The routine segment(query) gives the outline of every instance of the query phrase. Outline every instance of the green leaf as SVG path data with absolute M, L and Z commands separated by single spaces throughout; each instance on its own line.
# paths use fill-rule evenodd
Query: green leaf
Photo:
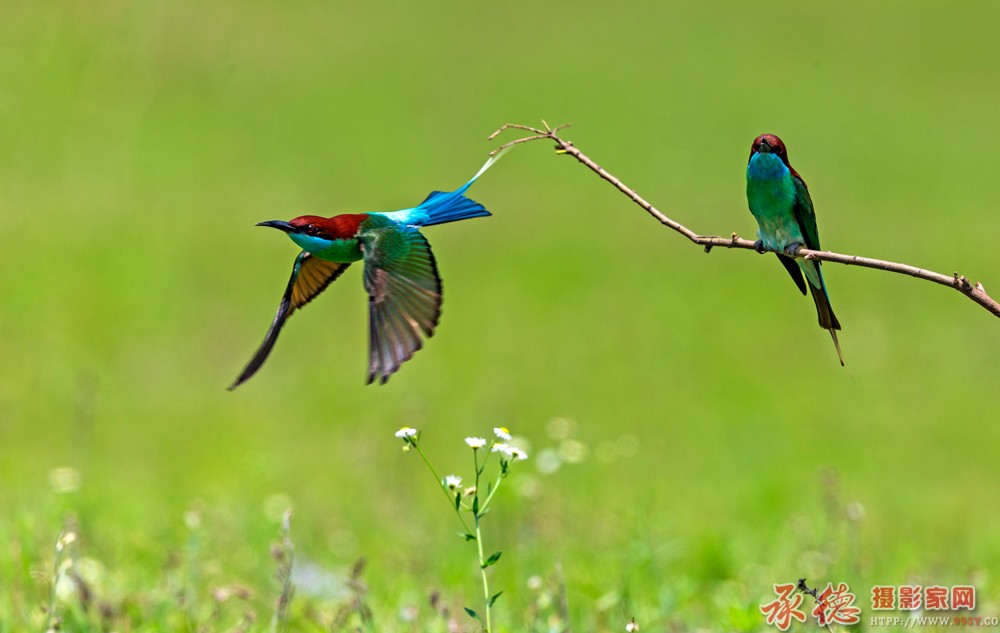
M 479 506 L 479 502 L 478 493 L 474 498 L 473 500 L 472 511 L 474 515 L 478 517 Z
M 487 559 L 482 565 L 483 570 L 484 569 L 496 563 L 500 558 L 502 554 L 502 551 L 497 551 L 489 557 Z
M 487 606 L 488 608 L 492 607 L 495 602 L 500 596 L 503 592 L 504 591 L 500 591 L 493 595 L 487 602 Z
M 475 535 L 471 533 L 460 533 L 458 534 L 466 540 L 464 541 L 476 541 L 477 539 Z
M 477 621 L 482 625 L 482 621 L 479 615 L 473 610 L 467 607 L 464 607 L 464 609 L 469 616 L 473 618 Z
M 460 491 L 455 493 L 455 509 L 458 510 L 460 509 L 461 501 L 461 493 Z

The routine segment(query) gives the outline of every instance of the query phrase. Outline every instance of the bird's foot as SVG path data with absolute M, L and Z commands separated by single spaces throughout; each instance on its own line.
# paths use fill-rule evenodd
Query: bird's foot
M 804 247 L 804 244 L 797 242 L 793 242 L 785 247 L 783 250 L 784 254 L 794 258 L 799 249 Z
M 759 239 L 753 243 L 754 250 L 760 254 L 767 253 L 763 243 L 762 239 Z

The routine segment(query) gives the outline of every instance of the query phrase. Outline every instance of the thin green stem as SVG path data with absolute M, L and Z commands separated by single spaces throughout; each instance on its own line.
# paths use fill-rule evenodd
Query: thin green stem
M 503 478 L 502 472 L 497 478 L 497 479 L 481 507 L 480 510 L 481 513 L 486 512 L 485 511 L 496 492 Z
M 476 537 L 480 567 L 483 585 L 485 605 L 486 624 L 484 630 L 488 633 L 492 630 L 491 621 L 491 615 L 490 594 L 486 569 L 485 564 L 485 559 L 478 516 L 476 519 Z
M 479 497 L 479 493 L 480 469 L 478 459 L 478 449 L 474 449 L 475 487 L 476 512 L 474 512 L 476 543 L 477 543 L 479 565 L 483 584 L 486 621 L 484 631 L 490 633 L 492 628 L 491 623 L 491 611 L 489 587 L 485 563 L 485 557 L 481 535 L 480 520 L 485 507 L 479 507 L 478 501 Z M 484 461 L 484 465 L 489 456 L 488 452 Z
M 415 442 L 410 444 L 418 453 L 434 477 L 440 488 L 448 501 L 449 505 L 455 512 L 458 519 L 461 523 L 464 529 L 466 534 L 470 533 L 470 528 L 460 512 L 459 508 L 456 508 L 454 499 L 443 484 L 443 481 L 429 461 L 423 452 Z M 478 483 L 478 475 L 477 480 Z

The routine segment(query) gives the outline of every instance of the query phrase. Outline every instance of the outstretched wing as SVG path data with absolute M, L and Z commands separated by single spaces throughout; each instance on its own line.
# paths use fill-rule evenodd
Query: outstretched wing
M 423 339 L 431 337 L 440 317 L 442 298 L 441 285 L 432 251 L 427 241 L 415 228 L 398 224 L 387 219 L 376 219 L 363 228 L 359 236 L 365 260 L 364 282 L 369 298 L 370 361 L 368 379 L 369 384 L 379 378 L 383 385 L 393 373 L 421 347 Z
M 797 174 L 793 173 L 792 179 L 795 187 L 795 194 L 793 208 L 793 213 L 805 240 L 805 247 L 812 250 L 821 250 L 816 219 L 812 201 L 805 183 Z
M 276 314 L 263 342 L 238 378 L 228 389 L 232 390 L 253 376 L 260 368 L 268 357 L 287 318 L 296 310 L 307 304 L 343 273 L 349 265 L 348 263 L 336 263 L 321 259 L 303 250 L 296 258 L 289 281 Z

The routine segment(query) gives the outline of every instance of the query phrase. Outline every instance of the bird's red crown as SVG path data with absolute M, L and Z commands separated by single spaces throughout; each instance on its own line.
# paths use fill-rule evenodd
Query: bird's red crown
M 786 147 L 783 141 L 777 136 L 773 134 L 762 134 L 753 141 L 751 149 L 750 158 L 756 153 L 763 151 L 775 154 L 781 159 L 784 164 L 790 168 Z
M 289 224 L 307 234 L 327 239 L 347 239 L 355 236 L 361 223 L 368 217 L 366 213 L 358 214 L 343 214 L 327 218 L 313 215 L 303 215 L 290 220 Z

